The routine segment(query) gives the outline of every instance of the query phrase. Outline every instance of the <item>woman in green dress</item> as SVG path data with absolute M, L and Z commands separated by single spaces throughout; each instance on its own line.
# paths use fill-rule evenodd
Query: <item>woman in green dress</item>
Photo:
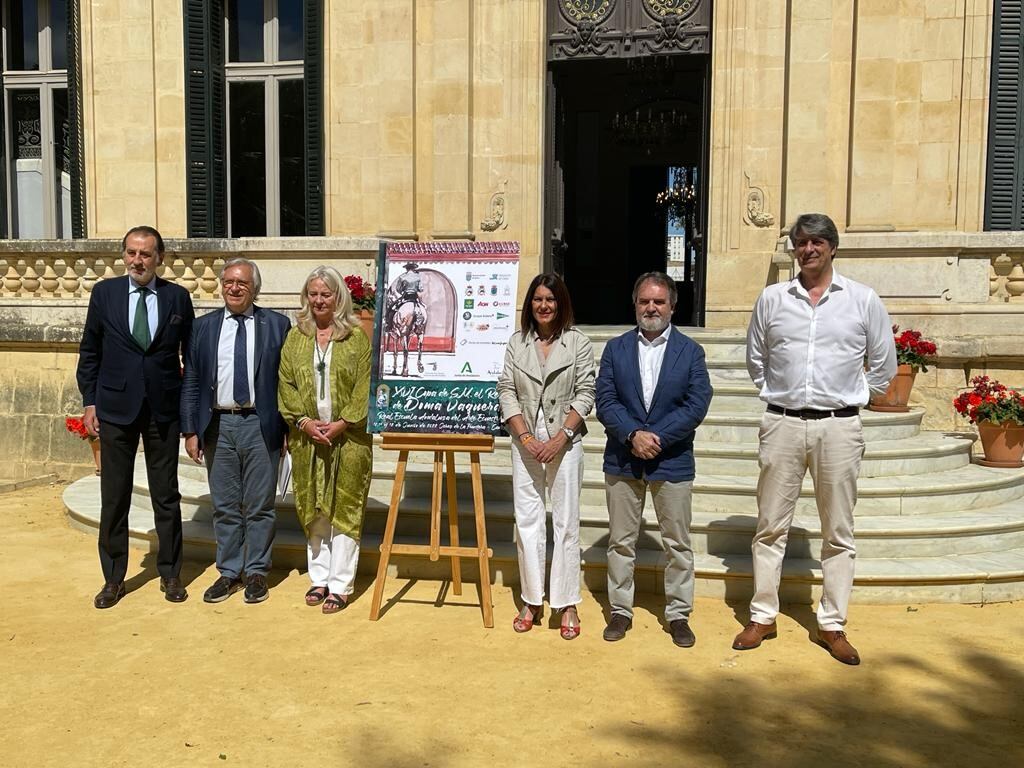
M 298 518 L 307 537 L 308 571 L 312 584 L 304 599 L 309 606 L 322 605 L 323 614 L 335 613 L 346 607 L 353 588 L 359 553 L 360 532 L 372 473 L 372 439 L 366 430 L 371 364 L 370 343 L 352 311 L 351 297 L 342 276 L 333 267 L 319 266 L 307 277 L 301 295 L 297 324 L 288 335 L 281 352 L 278 396 L 280 413 L 290 427 L 288 443 L 293 465 L 293 490 Z

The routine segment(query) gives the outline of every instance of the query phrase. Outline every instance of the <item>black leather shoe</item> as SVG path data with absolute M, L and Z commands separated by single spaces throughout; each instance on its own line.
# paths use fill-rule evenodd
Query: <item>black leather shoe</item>
M 243 587 L 243 581 L 239 578 L 233 579 L 225 576 L 221 576 L 204 592 L 203 601 L 209 603 L 217 603 L 226 600 L 229 596 Z
M 694 646 L 695 642 L 695 636 L 686 619 L 678 619 L 670 622 L 669 628 L 674 644 L 680 647 L 688 648 Z
M 267 581 L 265 576 L 260 574 L 247 575 L 244 597 L 245 603 L 258 603 L 267 599 L 269 595 Z
M 168 578 L 161 578 L 160 583 L 160 589 L 164 594 L 167 601 L 178 603 L 184 602 L 188 596 L 187 591 L 178 577 L 170 577 Z
M 110 608 L 116 605 L 121 598 L 125 596 L 125 587 L 123 582 L 118 583 L 105 583 L 103 587 L 94 599 L 94 606 L 98 609 L 103 609 Z
M 603 632 L 603 636 L 604 640 L 611 642 L 617 641 L 623 639 L 627 631 L 631 628 L 632 624 L 631 618 L 620 614 L 612 614 L 611 618 Z

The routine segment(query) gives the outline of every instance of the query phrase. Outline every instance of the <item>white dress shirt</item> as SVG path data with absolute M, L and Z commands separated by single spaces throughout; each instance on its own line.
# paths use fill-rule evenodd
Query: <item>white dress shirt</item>
M 129 274 L 128 295 L 128 324 L 129 332 L 133 332 L 135 313 L 140 296 L 137 288 L 144 287 L 148 289 L 146 296 L 146 305 L 150 340 L 155 337 L 158 321 L 158 302 L 155 283 L 156 279 L 155 275 L 146 286 L 139 286 Z
M 328 423 L 332 421 L 331 374 L 331 370 L 333 347 L 333 338 L 328 344 L 325 353 L 318 350 L 318 343 L 314 336 L 313 363 L 313 379 L 316 396 L 317 411 L 320 420 Z M 322 359 L 324 366 L 324 382 L 323 395 L 321 398 L 320 381 L 320 373 L 318 366 Z
M 851 406 L 866 406 L 872 393 L 883 395 L 896 372 L 896 353 L 890 318 L 878 295 L 869 287 L 833 272 L 832 280 L 815 307 L 798 279 L 766 287 L 755 304 L 747 334 L 747 369 L 763 401 L 786 408 L 828 410 Z
M 218 347 L 217 370 L 217 408 L 228 409 L 239 407 L 256 407 L 256 402 L 236 404 L 233 396 L 234 376 L 234 346 L 239 322 L 233 319 L 233 313 L 225 307 Z M 245 313 L 247 360 L 247 367 L 250 395 L 255 398 L 254 373 L 255 347 L 255 327 L 253 307 L 251 305 Z
M 655 390 L 658 382 L 668 340 L 672 328 L 670 323 L 660 335 L 653 340 L 648 340 L 641 331 L 638 331 L 638 351 L 641 382 L 645 409 L 649 411 Z

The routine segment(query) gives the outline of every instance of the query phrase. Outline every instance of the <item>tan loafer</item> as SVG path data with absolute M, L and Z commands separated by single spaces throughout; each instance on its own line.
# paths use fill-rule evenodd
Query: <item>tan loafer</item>
M 775 622 L 768 624 L 761 624 L 750 620 L 746 625 L 742 631 L 735 637 L 732 647 L 735 650 L 748 650 L 756 648 L 760 646 L 763 640 L 777 638 L 777 626 Z

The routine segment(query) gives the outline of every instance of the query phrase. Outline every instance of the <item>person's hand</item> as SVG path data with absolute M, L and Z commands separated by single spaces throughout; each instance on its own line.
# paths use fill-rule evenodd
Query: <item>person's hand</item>
M 569 442 L 567 436 L 559 430 L 556 434 L 547 441 L 540 443 L 540 449 L 535 458 L 542 463 L 548 463 L 554 460 L 564 450 L 567 443 Z
M 331 444 L 324 434 L 327 423 L 319 420 L 307 419 L 300 429 L 316 443 L 323 445 L 330 446 Z
M 639 430 L 634 435 L 631 443 L 633 455 L 646 460 L 652 459 L 659 455 L 661 451 L 660 439 L 655 433 Z
M 540 461 L 540 455 L 543 450 L 545 443 L 534 436 L 532 439 L 528 441 L 524 447 L 529 454 L 536 460 Z
M 96 410 L 95 406 L 87 406 L 84 410 L 82 421 L 89 435 L 96 439 L 99 435 L 99 421 L 96 415 Z
M 198 435 L 194 434 L 185 434 L 185 447 L 187 455 L 197 464 L 202 464 L 203 460 L 203 452 L 199 443 Z
M 340 418 L 338 421 L 327 423 L 322 430 L 322 433 L 329 442 L 331 444 L 335 443 L 344 433 L 347 429 L 349 423 Z

